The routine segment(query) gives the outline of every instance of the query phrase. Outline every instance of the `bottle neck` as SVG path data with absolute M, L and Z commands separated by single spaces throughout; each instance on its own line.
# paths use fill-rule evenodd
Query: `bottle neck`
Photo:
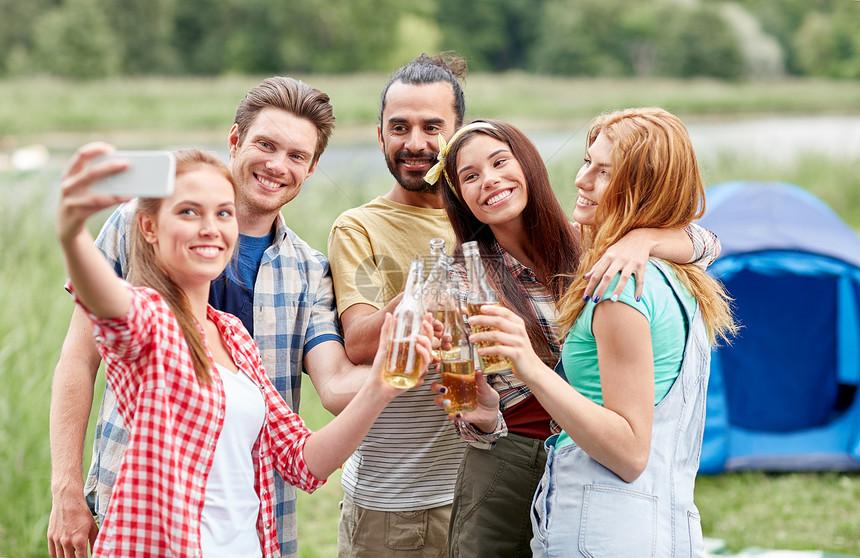
M 412 300 L 420 302 L 422 294 L 423 265 L 418 261 L 414 261 L 411 265 L 404 290 L 403 302 L 413 301 Z
M 498 301 L 494 291 L 490 285 L 483 265 L 481 261 L 479 252 L 476 250 L 470 250 L 464 254 L 467 274 L 469 282 L 469 301 L 473 303 L 493 303 Z

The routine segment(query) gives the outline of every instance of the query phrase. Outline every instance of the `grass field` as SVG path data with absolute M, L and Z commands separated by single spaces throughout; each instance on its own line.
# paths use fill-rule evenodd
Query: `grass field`
M 51 377 L 73 304 L 62 289 L 64 274 L 52 223 L 60 165 L 56 160 L 49 168 L 31 172 L 0 171 L 0 365 L 0 469 L 0 556 L 11 558 L 46 557 L 45 535 L 50 507 L 48 416 Z M 214 135 L 220 144 L 225 124 L 242 94 L 260 79 L 235 77 L 218 80 L 135 80 L 90 84 L 68 84 L 49 79 L 0 83 L 0 148 L 40 141 L 61 155 L 87 138 L 112 134 L 134 144 L 194 143 Z M 489 115 L 551 123 L 554 109 L 561 118 L 589 116 L 606 105 L 676 103 L 675 111 L 699 114 L 840 111 L 860 114 L 860 98 L 853 83 L 791 82 L 777 88 L 739 84 L 650 82 L 646 83 L 539 80 L 513 74 L 495 84 L 486 76 L 474 76 L 467 84 L 474 111 Z M 696 491 L 706 536 L 723 539 L 734 552 L 750 546 L 802 550 L 814 549 L 860 555 L 860 516 L 855 512 L 860 498 L 860 476 L 853 474 L 779 474 L 745 473 L 700 477 Z M 860 230 L 860 159 L 829 160 L 813 155 L 799 157 L 790 164 L 774 166 L 732 155 L 703 163 L 708 184 L 735 179 L 781 180 L 802 185 L 826 201 L 854 228 Z M 317 494 L 299 496 L 300 555 L 304 558 L 335 556 L 340 485 L 337 473 Z M 386 76 L 330 77 L 308 77 L 308 81 L 331 91 L 342 123 L 372 127 L 378 91 Z M 341 208 L 331 206 L 335 185 L 320 181 L 284 211 L 290 225 L 313 245 L 324 249 L 328 227 Z M 309 382 L 304 382 L 302 416 L 314 428 L 329 420 Z M 570 196 L 572 163 L 557 162 L 549 168 L 561 196 Z M 604 94 L 598 104 L 564 102 L 598 90 Z M 554 103 L 545 111 L 530 93 L 537 91 Z M 370 185 L 364 195 L 385 185 Z
M 178 137 L 185 144 L 214 133 L 220 142 L 231 121 L 236 105 L 248 89 L 259 83 L 263 76 L 229 76 L 218 78 L 132 78 L 87 82 L 73 82 L 54 78 L 0 79 L 0 139 L 22 143 L 36 140 L 58 147 L 77 147 L 79 140 L 77 133 L 107 135 L 138 144 Z M 508 74 L 475 74 L 467 77 L 464 87 L 468 111 L 467 118 L 486 117 L 506 119 L 520 125 L 526 122 L 557 128 L 569 121 L 587 119 L 602 111 L 631 106 L 659 105 L 681 116 L 718 117 L 760 114 L 860 114 L 860 95 L 855 81 L 791 80 L 731 83 L 708 80 L 652 80 L 568 79 L 512 73 Z M 343 135 L 375 123 L 380 93 L 389 76 L 381 74 L 296 76 L 330 95 L 337 119 L 337 135 Z

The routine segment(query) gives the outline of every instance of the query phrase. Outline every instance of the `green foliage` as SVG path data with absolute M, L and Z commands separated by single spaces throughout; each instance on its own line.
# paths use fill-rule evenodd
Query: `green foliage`
M 111 29 L 109 21 L 98 0 L 68 0 L 61 6 L 50 10 L 37 20 L 35 27 L 35 57 L 40 68 L 55 75 L 73 78 L 88 79 L 113 75 L 118 72 L 121 58 L 119 37 Z
M 440 52 L 442 43 L 440 30 L 432 16 L 418 13 L 414 10 L 402 15 L 397 26 L 394 46 L 387 56 L 387 63 L 382 64 L 384 71 L 390 72 L 393 68 L 397 68 L 407 63 L 422 53 L 435 53 Z
M 661 48 L 659 49 L 658 72 L 663 75 L 686 78 L 705 76 L 723 79 L 738 79 L 743 73 L 743 60 L 736 38 L 725 19 L 720 15 L 718 8 L 708 5 L 704 5 L 684 10 L 676 9 L 663 15 L 670 16 L 664 23 Z
M 85 78 L 108 75 L 239 74 L 388 72 L 424 51 L 455 50 L 467 59 L 473 71 L 523 71 L 560 75 L 670 77 L 707 76 L 722 79 L 770 79 L 789 74 L 855 79 L 860 75 L 860 7 L 852 0 L 550 0 L 428 0 L 413 7 L 393 0 L 103 0 L 0 0 L 0 76 L 40 73 Z
M 532 66 L 540 73 L 567 75 L 614 76 L 629 75 L 632 71 L 632 66 L 627 59 L 623 44 L 620 22 L 617 14 L 622 12 L 625 0 L 547 0 L 540 25 L 542 31 L 534 47 Z
M 761 23 L 763 29 L 775 37 L 785 49 L 787 70 L 791 73 L 800 73 L 796 60 L 796 53 L 792 46 L 793 36 L 800 27 L 806 15 L 811 11 L 824 11 L 834 4 L 834 0 L 781 0 L 777 3 L 770 0 L 738 0 L 742 5 L 753 13 Z
M 174 12 L 176 0 L 99 0 L 99 6 L 104 11 L 115 36 L 121 39 L 118 43 L 123 75 L 171 73 L 177 69 L 178 60 L 176 53 L 171 46 L 175 16 Z
M 860 20 L 860 7 L 846 4 L 839 7 L 834 14 L 830 15 L 819 12 L 813 12 L 806 14 L 800 27 L 793 36 L 793 44 L 796 55 L 797 66 L 804 74 L 814 76 L 829 76 L 853 79 L 860 78 Z
M 0 57 L 0 76 L 11 74 L 28 73 L 30 54 L 34 47 L 34 29 L 40 16 L 58 4 L 60 0 L 0 0 Z
M 273 74 L 310 72 L 335 73 L 378 70 L 388 61 L 388 54 L 395 44 L 397 24 L 404 9 L 403 4 L 392 0 L 367 0 L 360 3 L 344 0 L 176 0 L 175 46 L 184 59 L 184 71 L 196 74 L 244 73 Z
M 326 0 L 319 8 L 318 18 L 315 24 L 315 40 L 309 53 L 310 65 L 309 69 L 322 73 L 391 70 L 387 67 L 382 67 L 380 63 L 387 60 L 387 53 L 394 45 L 395 33 L 400 16 L 405 10 L 404 4 L 395 0 L 366 0 L 362 2 L 355 2 L 351 0 Z
M 437 20 L 442 31 L 442 39 L 446 49 L 453 49 L 467 58 L 472 69 L 480 71 L 498 71 L 514 69 L 528 69 L 528 52 L 540 33 L 539 18 L 546 0 L 509 0 L 505 2 L 494 0 L 474 0 L 468 3 L 457 0 L 439 0 Z
M 641 76 L 659 75 L 682 78 L 704 76 L 735 80 L 743 73 L 743 61 L 736 37 L 716 6 L 708 5 L 687 5 L 649 2 L 645 0 L 548 0 L 541 25 L 543 31 L 534 49 L 534 67 L 541 72 L 565 75 L 616 76 L 636 75 Z

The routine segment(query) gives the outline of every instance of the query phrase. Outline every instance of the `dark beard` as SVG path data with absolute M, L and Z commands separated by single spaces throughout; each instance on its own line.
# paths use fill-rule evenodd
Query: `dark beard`
M 398 159 L 412 157 L 421 158 L 428 157 L 432 161 L 436 160 L 436 154 L 422 151 L 417 153 L 412 153 L 406 150 L 401 150 L 396 153 L 393 160 L 386 152 L 385 159 L 387 167 L 398 183 L 405 191 L 420 193 L 431 193 L 435 194 L 439 192 L 438 182 L 432 185 L 424 181 L 424 173 L 406 172 L 399 171 L 396 162 Z

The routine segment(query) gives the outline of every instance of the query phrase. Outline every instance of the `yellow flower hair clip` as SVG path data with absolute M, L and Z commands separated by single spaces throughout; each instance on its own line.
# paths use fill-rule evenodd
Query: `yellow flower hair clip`
M 476 129 L 495 129 L 495 127 L 486 122 L 473 122 L 457 130 L 452 136 L 450 140 L 446 142 L 445 138 L 440 133 L 438 137 L 439 149 L 437 157 L 437 163 L 424 175 L 424 181 L 430 184 L 436 184 L 441 176 L 439 175 L 444 175 L 446 182 L 458 199 L 460 198 L 445 170 L 445 160 L 452 144 L 460 137 L 467 132 Z

